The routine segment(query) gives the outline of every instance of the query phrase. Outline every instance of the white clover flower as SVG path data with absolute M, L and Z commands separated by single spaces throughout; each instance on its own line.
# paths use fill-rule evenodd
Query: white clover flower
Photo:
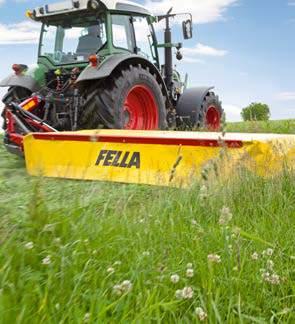
M 107 270 L 107 273 L 112 274 L 116 271 L 115 270 L 113 267 L 109 267 Z
M 215 254 L 209 254 L 207 257 L 208 261 L 214 263 L 221 263 L 221 257 L 219 255 Z
M 274 273 L 274 274 L 271 275 L 269 279 L 269 282 L 273 285 L 279 285 L 281 281 L 281 280 L 280 276 Z
M 62 239 L 58 237 L 54 239 L 54 243 L 56 244 L 60 244 L 61 240 Z
M 119 266 L 123 263 L 120 261 L 115 261 L 114 264 L 114 266 Z
M 221 214 L 219 220 L 219 225 L 226 226 L 224 225 L 228 225 L 228 224 L 232 219 L 232 214 L 229 208 L 225 206 L 223 206 L 223 208 L 221 210 Z
M 180 276 L 176 274 L 172 274 L 174 275 L 171 275 L 170 279 L 173 284 L 174 282 L 174 284 L 179 282 L 180 278 Z
M 176 289 L 175 296 L 178 300 L 179 299 L 183 299 L 183 290 L 179 289 L 177 291 Z
M 83 318 L 84 322 L 89 322 L 90 318 L 90 313 L 86 313 L 84 316 L 84 320 Z
M 30 250 L 34 248 L 34 243 L 33 242 L 29 242 L 24 245 L 27 250 Z
M 49 254 L 48 256 L 43 259 L 42 262 L 43 265 L 49 265 L 51 262 L 51 258 Z
M 275 263 L 271 260 L 267 260 L 266 266 L 268 270 L 273 270 L 274 264 Z
M 274 251 L 272 248 L 267 248 L 269 249 L 264 250 L 262 253 L 263 256 L 272 256 Z
M 190 287 L 184 287 L 182 291 L 182 295 L 184 299 L 189 299 L 193 298 L 194 293 L 192 288 Z
M 187 268 L 186 275 L 188 278 L 192 278 L 194 275 L 194 270 L 189 268 L 188 270 Z
M 259 254 L 256 252 L 255 252 L 251 255 L 251 259 L 255 261 L 259 259 Z
M 201 307 L 197 307 L 195 310 L 195 312 L 198 317 L 200 321 L 204 321 L 206 320 L 208 315 L 207 314 Z
M 121 286 L 120 284 L 116 284 L 118 285 L 113 286 L 113 291 L 117 296 L 121 296 L 122 295 L 122 291 Z
M 145 257 L 150 256 L 150 252 L 149 251 L 145 251 L 141 254 Z
M 199 196 L 201 200 L 203 200 L 207 199 L 209 195 L 208 193 L 208 189 L 206 185 L 203 185 L 200 189 L 200 191 Z
M 194 219 L 192 219 L 191 222 L 192 225 L 194 226 L 198 225 L 198 222 Z
M 188 263 L 186 266 L 188 270 L 189 269 L 193 268 L 193 264 L 192 263 Z
M 130 292 L 132 288 L 132 284 L 130 280 L 124 280 L 121 284 L 121 289 L 122 289 L 124 293 L 126 293 Z

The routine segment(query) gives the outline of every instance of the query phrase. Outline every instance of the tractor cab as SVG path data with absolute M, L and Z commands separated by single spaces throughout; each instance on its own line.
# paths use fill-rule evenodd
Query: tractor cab
M 42 23 L 41 34 L 39 48 L 39 62 L 50 68 L 58 66 L 66 67 L 68 65 L 88 65 L 90 55 L 98 55 L 101 60 L 110 55 L 121 53 L 137 54 L 143 56 L 154 64 L 159 65 L 156 36 L 152 24 L 156 19 L 150 12 L 140 5 L 127 1 L 95 1 L 78 0 L 55 4 L 46 5 L 27 12 L 27 16 L 34 20 Z

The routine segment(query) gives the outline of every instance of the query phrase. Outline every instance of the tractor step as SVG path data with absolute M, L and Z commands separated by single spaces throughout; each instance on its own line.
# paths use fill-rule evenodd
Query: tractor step
M 30 175 L 39 176 L 74 179 L 107 181 L 166 186 L 187 186 L 193 181 L 198 179 L 211 168 L 217 174 L 225 176 L 231 176 L 242 167 L 261 176 L 269 176 L 280 172 L 287 165 L 294 168 L 295 162 L 295 135 L 255 134 L 227 134 L 223 136 L 219 133 L 144 131 L 104 130 L 95 131 L 64 132 L 50 133 L 33 133 L 24 137 L 24 147 L 27 170 Z

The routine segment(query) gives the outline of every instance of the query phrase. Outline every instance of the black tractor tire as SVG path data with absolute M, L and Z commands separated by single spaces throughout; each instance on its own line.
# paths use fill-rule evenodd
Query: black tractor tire
M 25 88 L 21 87 L 10 87 L 5 95 L 3 96 L 2 101 L 6 106 L 12 102 L 19 104 L 28 98 L 29 98 L 32 93 L 31 92 L 31 91 Z M 5 131 L 7 127 L 6 122 L 4 116 L 4 109 L 1 114 L 2 117 L 4 121 L 2 125 L 2 127 Z
M 197 127 L 200 128 L 205 128 L 209 130 L 216 131 L 217 131 L 221 130 L 224 114 L 224 110 L 223 110 L 221 101 L 219 100 L 219 96 L 217 96 L 214 92 L 210 91 L 205 97 L 198 117 L 197 123 Z
M 21 87 L 10 87 L 7 92 L 2 99 L 2 101 L 4 104 L 8 104 L 12 102 L 19 103 L 20 103 L 29 98 L 32 93 L 31 91 L 25 88 Z
M 131 65 L 115 72 L 107 78 L 97 83 L 92 87 L 86 90 L 85 96 L 86 100 L 81 109 L 78 121 L 78 125 L 79 129 L 96 129 L 102 127 L 112 129 L 141 129 L 145 130 L 160 129 L 167 129 L 165 98 L 162 93 L 161 87 L 158 82 L 156 76 L 150 73 L 149 68 L 145 68 L 140 65 L 135 66 Z

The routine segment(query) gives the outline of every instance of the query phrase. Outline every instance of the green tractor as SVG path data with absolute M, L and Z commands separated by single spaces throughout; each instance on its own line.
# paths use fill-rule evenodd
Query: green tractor
M 182 43 L 172 43 L 171 21 L 176 15 L 170 10 L 166 15 L 154 16 L 145 8 L 138 4 L 122 0 L 70 0 L 66 2 L 46 5 L 27 12 L 28 17 L 42 24 L 38 55 L 38 64 L 31 67 L 21 64 L 13 64 L 13 74 L 0 82 L 0 87 L 8 87 L 8 91 L 3 100 L 6 107 L 4 111 L 4 128 L 6 132 L 5 140 L 7 145 L 14 145 L 12 132 L 22 135 L 29 131 L 46 131 L 37 127 L 27 119 L 34 116 L 38 119 L 39 123 L 48 125 L 50 129 L 62 131 L 86 129 L 108 128 L 113 129 L 148 130 L 173 128 L 190 129 L 204 127 L 214 130 L 220 129 L 223 112 L 221 103 L 210 87 L 202 87 L 186 89 L 186 82 L 182 81 L 179 73 L 174 69 L 173 58 L 173 49 L 175 48 L 177 60 L 182 60 Z M 192 38 L 192 18 L 190 14 L 181 14 L 185 17 L 182 24 L 184 40 Z M 161 21 L 165 22 L 164 44 L 158 43 L 154 26 Z M 12 120 L 13 116 L 10 110 L 11 104 L 16 105 L 27 112 L 25 121 L 18 117 Z M 159 49 L 164 49 L 164 63 L 160 63 Z

